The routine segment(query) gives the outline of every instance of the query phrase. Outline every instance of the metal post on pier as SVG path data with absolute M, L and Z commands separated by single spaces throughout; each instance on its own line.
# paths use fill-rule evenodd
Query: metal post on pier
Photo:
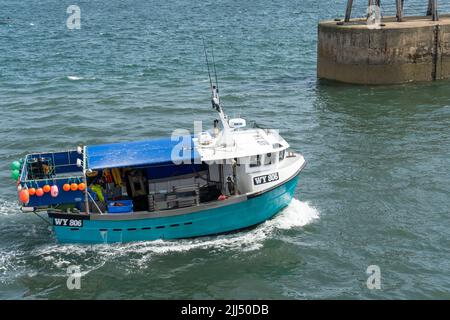
M 439 19 L 437 7 L 437 0 L 429 0 L 428 2 L 428 6 L 426 15 L 428 16 L 432 16 L 432 20 L 435 21 L 439 21 Z
M 431 10 L 432 20 L 435 21 L 439 21 L 439 17 L 437 7 L 437 0 L 430 0 L 431 4 Z
M 403 20 L 403 0 L 396 0 L 396 8 L 397 14 L 396 12 L 397 22 L 402 22 Z
M 353 0 L 348 0 L 347 2 L 347 6 L 346 11 L 345 18 L 344 22 L 349 22 L 351 17 L 352 6 L 353 4 Z

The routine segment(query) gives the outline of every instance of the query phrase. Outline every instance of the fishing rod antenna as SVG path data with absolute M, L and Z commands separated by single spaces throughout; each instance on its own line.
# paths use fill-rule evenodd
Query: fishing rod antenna
M 214 53 L 214 49 L 213 44 L 211 44 L 211 48 L 213 64 L 214 71 L 215 77 L 215 82 L 217 90 L 217 93 L 219 93 L 219 87 L 217 75 L 215 62 Z
M 205 41 L 203 37 L 202 38 L 202 39 L 204 51 L 207 67 L 208 73 L 210 84 L 210 89 L 213 90 L 213 86 L 211 76 L 209 65 L 209 63 L 206 47 Z
M 220 114 L 222 112 L 220 104 L 220 100 L 218 87 L 217 74 L 215 65 L 214 54 L 212 50 L 213 65 L 215 76 L 215 80 L 213 85 L 213 81 L 211 77 L 211 70 L 209 65 L 209 61 L 207 52 L 206 45 L 204 38 L 202 37 L 206 62 L 207 66 L 209 79 L 210 83 L 211 93 L 211 99 L 212 107 L 217 110 Z

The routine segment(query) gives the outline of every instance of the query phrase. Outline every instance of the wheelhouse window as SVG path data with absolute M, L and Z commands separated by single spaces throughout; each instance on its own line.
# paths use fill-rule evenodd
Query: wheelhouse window
M 261 164 L 261 156 L 259 155 L 254 155 L 256 156 L 251 156 L 250 159 L 250 165 L 251 169 L 253 167 L 259 167 Z
M 271 165 L 273 161 L 272 160 L 272 153 L 267 153 L 265 157 L 264 164 L 265 165 Z
M 279 152 L 279 161 L 280 161 L 284 160 L 285 156 L 285 150 L 283 150 Z

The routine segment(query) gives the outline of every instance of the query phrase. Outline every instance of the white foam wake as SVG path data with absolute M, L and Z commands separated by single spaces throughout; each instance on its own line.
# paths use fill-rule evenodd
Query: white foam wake
M 48 274 L 65 276 L 67 267 L 71 265 L 80 265 L 84 275 L 101 268 L 106 264 L 112 263 L 126 272 L 132 272 L 145 269 L 152 265 L 152 261 L 158 257 L 174 253 L 191 252 L 198 250 L 207 250 L 209 254 L 229 252 L 233 254 L 257 250 L 263 247 L 266 241 L 272 239 L 280 239 L 287 242 L 292 235 L 279 234 L 286 230 L 298 228 L 301 233 L 301 228 L 319 219 L 319 212 L 312 206 L 305 202 L 293 199 L 291 203 L 274 218 L 265 222 L 253 229 L 224 235 L 178 240 L 161 240 L 121 244 L 89 245 L 63 245 L 55 242 L 39 245 L 28 251 L 19 250 L 12 248 L 0 250 L 0 282 L 4 282 L 31 271 L 23 267 L 29 261 L 33 261 L 37 258 L 44 264 L 48 264 Z M 0 214 L 10 212 L 12 202 L 0 201 Z
M 0 199 L 0 215 L 8 215 L 20 213 L 19 207 L 18 203 L 11 201 Z
M 256 228 L 226 235 L 177 240 L 160 240 L 122 244 L 88 245 L 67 245 L 53 244 L 38 248 L 33 251 L 33 255 L 37 256 L 60 267 L 68 265 L 74 260 L 89 260 L 94 263 L 96 269 L 106 262 L 122 258 L 139 267 L 148 265 L 148 261 L 153 259 L 155 255 L 160 255 L 197 250 L 208 250 L 212 253 L 226 251 L 232 251 L 243 252 L 257 250 L 263 247 L 266 240 L 276 237 L 276 231 L 300 228 L 311 223 L 319 218 L 319 212 L 312 206 L 305 202 L 293 199 L 291 203 L 274 218 L 263 223 Z M 70 257 L 66 254 L 70 252 Z
M 293 199 L 289 205 L 275 218 L 265 223 L 270 225 L 273 224 L 273 227 L 279 229 L 289 229 L 297 227 L 302 227 L 313 222 L 315 220 L 319 219 L 319 213 L 317 209 L 312 206 L 310 206 L 308 202 L 303 202 L 297 199 Z

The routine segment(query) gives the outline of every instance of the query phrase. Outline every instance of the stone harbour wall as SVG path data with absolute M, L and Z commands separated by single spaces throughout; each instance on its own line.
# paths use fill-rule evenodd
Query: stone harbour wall
M 383 26 L 378 29 L 369 29 L 363 19 L 352 20 L 348 23 L 342 24 L 335 21 L 327 21 L 319 23 L 318 30 L 318 51 L 317 74 L 320 78 L 358 84 L 395 84 L 416 81 L 429 81 L 450 78 L 450 16 L 441 16 L 440 21 L 433 22 L 429 17 L 406 17 L 404 22 L 396 22 L 395 17 L 383 19 Z

